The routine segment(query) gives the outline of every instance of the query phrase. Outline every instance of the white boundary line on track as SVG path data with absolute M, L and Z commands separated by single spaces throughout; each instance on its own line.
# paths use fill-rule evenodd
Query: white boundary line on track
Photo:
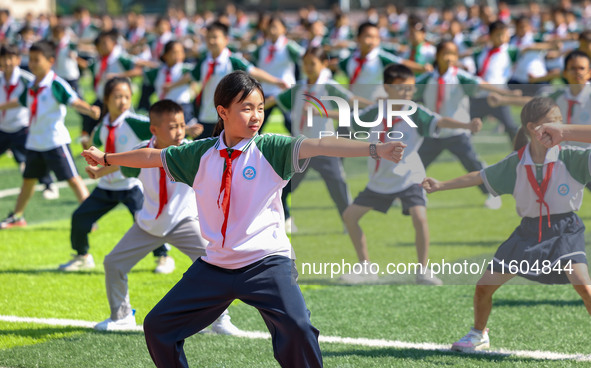
M 0 191 L 0 198 L 15 196 L 19 194 L 21 189 L 20 187 L 16 188 L 12 188 L 1 190 Z M 68 187 L 68 183 L 64 181 L 62 182 L 54 183 L 55 186 L 61 189 Z M 97 182 L 97 180 L 91 179 L 83 179 L 83 181 L 85 185 L 89 185 Z M 37 184 L 35 187 L 35 191 L 41 191 L 45 189 L 45 186 L 41 184 Z
M 448 345 L 432 343 L 418 343 L 390 340 L 362 338 L 354 338 L 334 336 L 328 336 L 320 335 L 319 341 L 325 343 L 336 343 L 340 344 L 382 348 L 409 349 L 432 351 L 438 351 L 443 353 L 447 353 L 451 352 Z M 544 351 L 513 350 L 500 349 L 496 350 L 491 350 L 479 351 L 471 354 L 487 355 L 494 356 L 509 356 L 541 360 L 560 360 L 591 361 L 591 354 L 572 354 Z M 0 321 L 20 323 L 32 323 L 56 326 L 78 327 L 87 328 L 93 328 L 96 322 L 66 319 L 48 318 L 36 318 L 12 316 L 0 315 Z M 270 334 L 266 332 L 250 331 L 243 331 L 237 336 L 252 339 L 270 339 Z M 129 329 L 126 331 L 143 331 L 143 327 L 138 325 L 136 329 Z

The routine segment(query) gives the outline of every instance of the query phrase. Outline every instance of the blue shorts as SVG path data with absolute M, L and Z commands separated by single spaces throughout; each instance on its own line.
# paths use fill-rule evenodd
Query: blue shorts
M 21 163 L 25 162 L 27 149 L 26 151 L 25 145 L 28 133 L 28 129 L 29 128 L 25 127 L 20 130 L 16 132 L 12 133 L 8 133 L 0 131 L 0 156 L 9 149 L 11 150 L 17 163 Z
M 28 150 L 26 157 L 26 164 L 23 177 L 27 179 L 40 178 L 53 171 L 59 181 L 68 180 L 78 175 L 74 160 L 68 143 L 53 149 L 46 151 L 38 151 Z
M 405 215 L 410 215 L 409 208 L 416 206 L 426 206 L 426 198 L 423 188 L 418 184 L 414 184 L 406 189 L 399 192 L 388 194 L 377 193 L 366 187 L 364 191 L 360 192 L 353 202 L 355 204 L 361 206 L 370 207 L 375 210 L 383 213 L 387 213 L 393 202 L 397 198 L 401 199 L 402 207 L 402 213 Z

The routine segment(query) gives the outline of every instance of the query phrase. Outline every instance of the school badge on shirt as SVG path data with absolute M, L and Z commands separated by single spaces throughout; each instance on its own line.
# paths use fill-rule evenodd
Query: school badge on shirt
M 251 166 L 247 166 L 243 171 L 243 177 L 247 180 L 251 180 L 255 178 L 256 174 L 256 172 L 255 168 Z

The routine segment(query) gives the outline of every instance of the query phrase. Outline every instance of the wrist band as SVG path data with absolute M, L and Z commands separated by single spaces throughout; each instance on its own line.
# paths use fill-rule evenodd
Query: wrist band
M 107 161 L 107 154 L 106 151 L 103 158 L 104 160 L 104 165 L 105 167 L 110 166 L 111 166 Z
M 374 159 L 380 159 L 379 155 L 377 153 L 377 148 L 376 144 L 371 143 L 369 146 L 369 150 L 370 156 Z

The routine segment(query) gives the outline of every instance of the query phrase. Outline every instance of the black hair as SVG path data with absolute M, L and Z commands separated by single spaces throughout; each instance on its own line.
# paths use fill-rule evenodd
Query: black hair
M 528 16 L 524 15 L 521 15 L 515 19 L 515 23 L 516 25 L 522 22 L 525 22 L 530 23 L 530 18 Z
M 216 107 L 220 105 L 225 108 L 229 108 L 236 97 L 238 97 L 238 102 L 242 102 L 251 93 L 257 89 L 265 100 L 263 89 L 260 83 L 253 77 L 243 71 L 235 71 L 225 76 L 217 85 L 214 95 L 214 104 Z M 224 122 L 218 113 L 218 121 L 214 129 L 213 136 L 218 136 L 224 128 Z
M 501 21 L 493 21 L 489 26 L 489 35 L 499 30 L 507 30 L 508 28 L 507 24 Z
M 370 28 L 374 28 L 379 29 L 377 25 L 375 23 L 369 22 L 364 22 L 359 25 L 357 33 L 357 37 L 361 36 L 366 29 Z
M 390 64 L 384 68 L 383 75 L 384 84 L 392 84 L 396 79 L 406 80 L 415 76 L 409 68 L 404 65 L 400 64 Z
M 157 26 L 162 22 L 164 22 L 164 21 L 170 24 L 171 23 L 169 18 L 166 16 L 161 16 L 157 18 L 154 24 Z
M 34 32 L 34 30 L 31 26 L 27 25 L 24 25 L 18 32 L 18 34 L 22 36 L 24 34 L 28 32 Z
M 3 8 L 4 9 L 0 9 L 0 13 L 3 13 L 7 15 L 8 16 L 10 16 L 10 12 L 9 9 Z
M 18 49 L 15 45 L 5 45 L 1 47 L 0 48 L 0 58 L 4 57 L 13 56 L 20 56 L 20 53 Z
M 274 14 L 270 17 L 269 21 L 269 25 L 270 24 L 275 21 L 277 21 L 281 23 L 286 30 L 287 30 L 287 26 L 283 19 L 282 18 L 279 14 Z
M 310 47 L 307 49 L 302 57 L 302 59 L 308 55 L 314 56 L 316 58 L 323 62 L 329 59 L 327 52 L 325 51 L 323 47 L 317 46 L 313 46 L 315 47 Z
M 206 28 L 208 33 L 215 30 L 219 30 L 226 36 L 230 35 L 229 34 L 229 27 L 225 24 L 217 20 L 209 24 Z
M 152 124 L 154 115 L 159 115 L 167 113 L 171 114 L 175 114 L 183 113 L 182 107 L 177 103 L 169 99 L 165 99 L 157 102 L 152 105 L 149 110 L 150 122 Z
M 545 117 L 553 108 L 557 107 L 556 103 L 552 98 L 546 97 L 535 97 L 525 105 L 524 105 L 520 115 L 521 121 L 521 126 L 516 135 L 514 142 L 514 150 L 518 150 L 525 146 L 529 141 L 527 130 L 527 125 L 529 122 L 536 123 Z
M 29 54 L 31 52 L 40 52 L 44 57 L 48 59 L 53 58 L 55 59 L 56 55 L 56 48 L 57 48 L 56 44 L 52 41 L 47 40 L 44 40 L 33 43 L 29 50 Z
M 578 36 L 579 43 L 581 41 L 584 41 L 588 43 L 591 43 L 591 30 L 585 30 L 581 32 L 580 32 Z
M 176 44 L 178 44 L 182 46 L 182 44 L 180 41 L 176 40 L 171 40 L 166 43 L 164 47 L 161 55 L 159 56 L 161 61 L 164 62 L 164 55 L 171 51 Z
M 66 27 L 64 25 L 60 24 L 59 24 L 57 25 L 56 25 L 51 28 L 51 32 L 53 33 L 57 32 L 59 33 L 66 32 Z
M 443 40 L 437 45 L 436 50 L 436 58 L 443 50 L 447 44 L 453 44 L 457 51 L 458 48 L 456 44 L 451 40 Z
M 110 96 L 113 92 L 116 87 L 120 84 L 127 84 L 130 89 L 130 91 L 134 91 L 132 89 L 131 80 L 127 77 L 113 77 L 106 82 L 104 89 L 103 97 L 104 107 L 106 111 L 107 106 L 107 102 Z
M 569 53 L 566 56 L 564 60 L 564 70 L 566 70 L 568 65 L 572 59 L 579 58 L 579 57 L 587 59 L 590 65 L 591 65 L 591 58 L 584 52 L 580 50 L 574 50 Z
M 119 37 L 117 30 L 115 29 L 111 29 L 113 30 L 105 31 L 101 31 L 96 38 L 94 42 L 95 46 L 98 46 L 99 42 L 102 38 L 107 38 L 111 39 L 114 43 L 117 43 L 118 35 Z

